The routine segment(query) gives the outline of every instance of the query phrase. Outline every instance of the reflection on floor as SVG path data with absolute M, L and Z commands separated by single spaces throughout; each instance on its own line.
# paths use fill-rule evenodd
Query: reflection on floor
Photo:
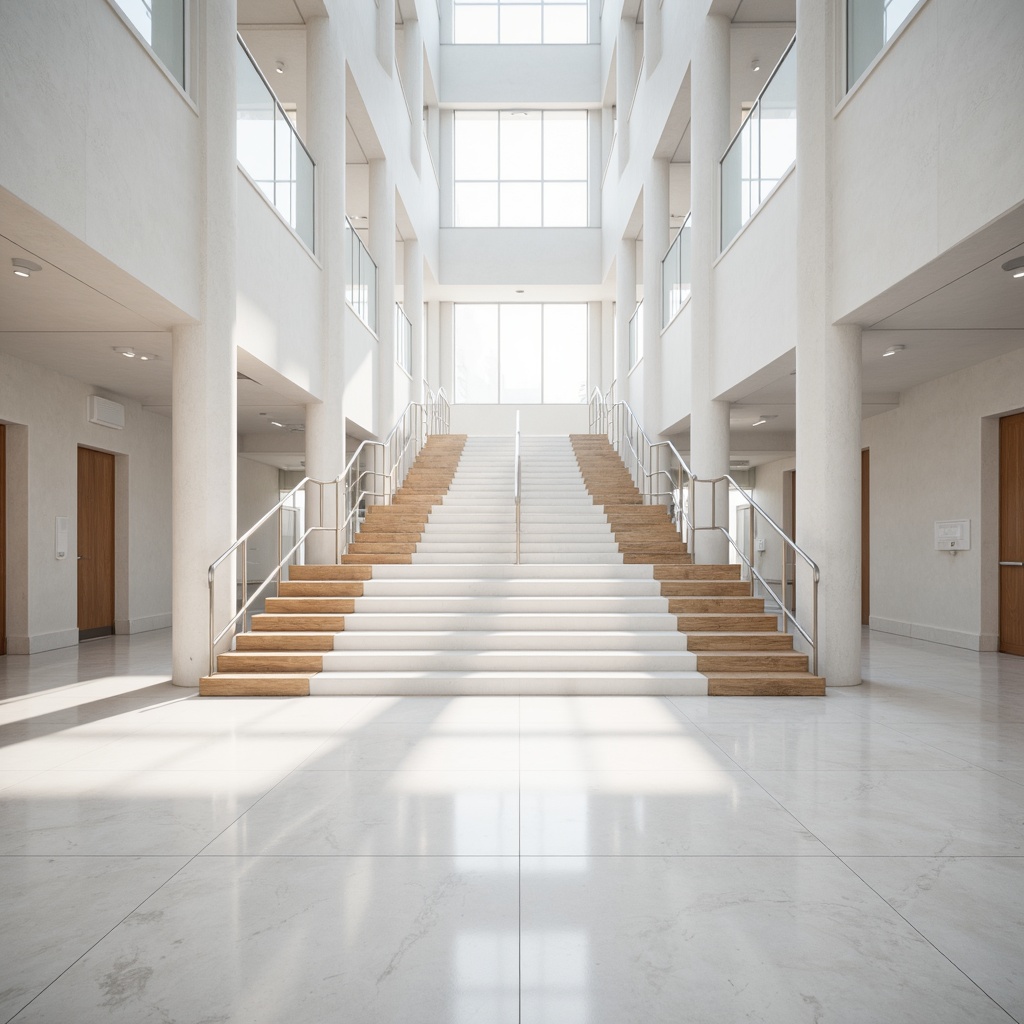
M 436 698 L 198 699 L 168 685 L 169 635 L 164 631 L 35 656 L 0 658 L 0 907 L 5 949 L 0 962 L 0 1022 L 126 1021 L 441 1024 L 649 1024 L 653 1022 L 992 1022 L 1024 1019 L 1024 977 L 1020 969 L 1024 892 L 1024 661 L 875 634 L 865 634 L 864 685 L 820 698 Z

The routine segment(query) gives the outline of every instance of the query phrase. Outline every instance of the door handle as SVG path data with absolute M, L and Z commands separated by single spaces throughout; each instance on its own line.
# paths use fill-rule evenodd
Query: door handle
M 1024 567 L 1024 562 L 1020 561 L 1000 561 L 998 566 L 1005 567 Z

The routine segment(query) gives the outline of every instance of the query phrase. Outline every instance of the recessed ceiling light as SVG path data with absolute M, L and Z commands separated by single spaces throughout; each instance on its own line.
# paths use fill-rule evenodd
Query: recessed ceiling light
M 285 70 L 285 65 L 283 61 L 278 60 L 275 64 L 275 71 L 279 74 L 283 74 Z
M 1002 269 L 1012 274 L 1013 278 L 1024 278 L 1024 257 L 1017 257 L 1002 264 Z
M 882 358 L 893 356 L 899 352 L 904 351 L 906 346 L 901 344 L 891 346 L 882 353 Z
M 271 420 L 271 424 L 275 426 L 276 427 L 283 428 L 284 424 L 275 420 Z
M 526 289 L 516 289 L 516 294 L 524 294 L 525 290 Z
M 159 359 L 158 355 L 152 354 L 142 353 L 138 353 L 137 356 L 141 361 L 155 361 Z
M 759 426 L 764 424 L 770 420 L 777 418 L 776 414 L 763 414 L 759 414 L 758 419 L 753 422 L 752 426 Z
M 128 358 L 135 358 L 136 354 L 133 348 L 129 347 L 113 347 L 114 352 Z
M 37 263 L 21 258 L 12 258 L 12 264 L 14 269 L 13 272 L 17 277 L 26 278 L 30 277 L 33 272 L 41 271 L 42 267 Z
M 760 59 L 755 57 L 751 62 L 751 70 L 758 73 L 761 69 L 761 63 Z

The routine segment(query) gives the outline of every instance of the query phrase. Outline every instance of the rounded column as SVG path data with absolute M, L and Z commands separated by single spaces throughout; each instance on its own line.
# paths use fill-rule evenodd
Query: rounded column
M 651 161 L 643 192 L 644 237 L 643 242 L 644 310 L 644 379 L 643 425 L 648 435 L 654 441 L 662 430 L 662 350 L 661 340 L 662 318 L 662 262 L 669 244 L 670 225 L 669 216 L 669 162 L 665 159 L 655 159 Z
M 317 253 L 322 266 L 320 388 L 320 401 L 306 406 L 306 475 L 321 482 L 336 479 L 344 469 L 346 457 L 346 428 L 344 407 L 346 291 L 349 255 L 345 235 L 346 139 L 345 123 L 346 93 L 344 46 L 339 18 L 317 17 L 307 23 L 308 136 L 310 148 L 316 162 L 316 203 L 319 215 Z M 310 562 L 335 562 L 337 555 L 334 535 L 324 532 L 311 535 L 305 558 Z M 307 493 L 307 525 L 334 526 L 334 493 L 325 491 L 325 523 L 319 524 L 319 488 L 310 487 Z
M 614 367 L 615 385 L 613 399 L 617 401 L 629 401 L 628 375 L 630 370 L 629 359 L 629 323 L 636 306 L 636 240 L 627 238 L 620 240 L 616 263 L 616 302 Z
M 200 111 L 201 167 L 199 183 L 202 217 L 199 232 L 199 323 L 174 328 L 172 332 L 172 680 L 177 685 L 194 687 L 209 670 L 210 628 L 208 566 L 228 548 L 236 536 L 237 356 L 235 347 L 237 178 L 236 159 L 236 4 L 230 0 L 198 6 L 195 38 L 198 42 L 197 99 Z M 226 563 L 217 579 L 216 629 L 223 628 L 233 611 L 236 587 L 235 565 Z
M 691 161 L 691 361 L 690 467 L 696 476 L 710 480 L 728 473 L 730 449 L 729 403 L 715 400 L 712 376 L 714 344 L 713 292 L 714 264 L 719 252 L 719 162 L 729 141 L 729 104 L 730 20 L 723 15 L 712 15 L 698 18 L 692 64 Z M 697 526 L 714 523 L 728 527 L 728 488 L 719 484 L 715 490 L 715 508 L 711 506 L 711 485 L 697 485 L 693 512 Z M 699 563 L 727 563 L 730 549 L 724 536 L 717 532 L 705 531 L 696 533 L 694 556 Z
M 861 494 L 861 330 L 855 325 L 834 325 L 831 270 L 833 246 L 832 190 L 834 63 L 834 6 L 815 0 L 797 0 L 797 306 L 796 389 L 797 543 L 820 565 L 821 577 L 818 599 L 818 670 L 832 687 L 860 683 L 861 613 Z M 798 573 L 797 614 L 801 621 L 809 621 L 813 596 L 808 573 Z

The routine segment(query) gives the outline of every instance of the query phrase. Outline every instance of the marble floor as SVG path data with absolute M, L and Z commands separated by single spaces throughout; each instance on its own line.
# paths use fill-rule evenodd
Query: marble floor
M 0 660 L 0 1021 L 299 1024 L 544 1024 L 984 1022 L 1024 1021 L 1024 659 L 975 653 L 874 633 L 864 635 L 864 685 L 818 698 L 398 698 L 200 699 L 168 685 L 169 634 L 162 632 L 94 641 L 75 649 Z

